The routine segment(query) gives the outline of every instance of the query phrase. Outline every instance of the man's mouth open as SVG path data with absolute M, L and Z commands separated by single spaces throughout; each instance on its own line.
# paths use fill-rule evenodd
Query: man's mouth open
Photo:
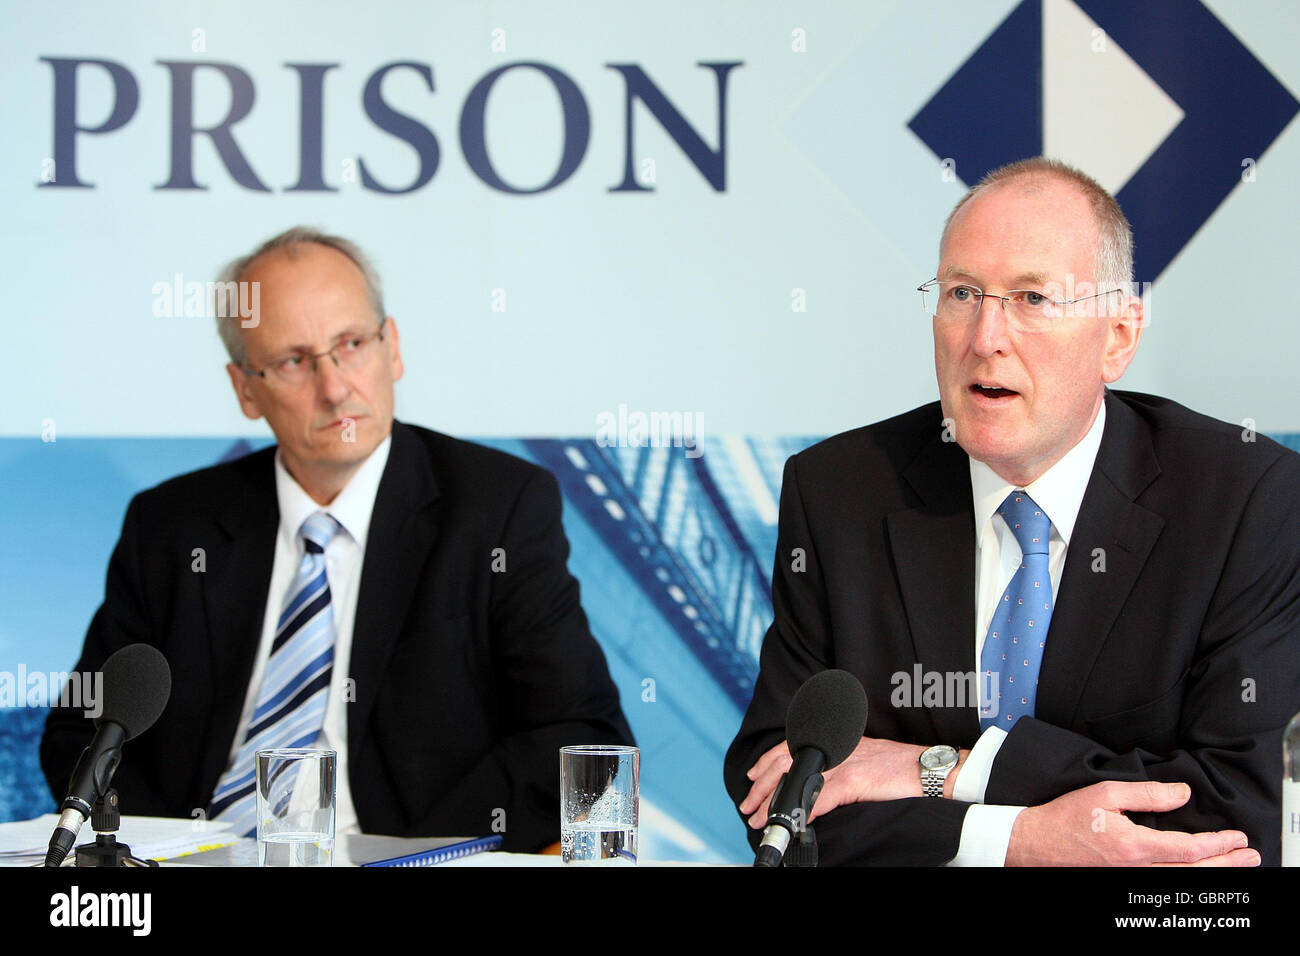
M 1008 400 L 1020 394 L 1016 391 L 991 383 L 972 383 L 969 387 L 970 393 L 982 399 L 988 401 Z

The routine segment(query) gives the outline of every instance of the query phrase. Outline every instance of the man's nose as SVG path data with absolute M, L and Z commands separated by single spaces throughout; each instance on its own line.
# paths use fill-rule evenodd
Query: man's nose
M 1007 351 L 1010 344 L 1008 334 L 1008 318 L 1004 308 L 1003 300 L 995 296 L 985 295 L 982 299 L 974 322 L 972 346 L 975 352 L 982 356 L 989 356 L 1001 351 Z
M 331 353 L 320 357 L 316 360 L 315 383 L 319 395 L 330 405 L 336 405 L 346 398 L 353 388 L 346 373 L 335 360 Z

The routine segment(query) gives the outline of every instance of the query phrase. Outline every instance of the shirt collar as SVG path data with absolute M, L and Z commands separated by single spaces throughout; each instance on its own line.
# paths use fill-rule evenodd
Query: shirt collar
M 296 537 L 303 522 L 314 513 L 322 510 L 328 512 L 364 551 L 371 517 L 380 481 L 384 472 L 391 445 L 391 432 L 369 456 L 331 503 L 323 508 L 306 493 L 285 467 L 278 448 L 275 457 L 276 490 L 280 515 L 280 531 L 292 538 Z
M 1051 520 L 1052 527 L 1068 545 L 1095 462 L 1104 429 L 1106 411 L 1104 397 L 1094 422 L 1083 438 L 1041 476 L 1023 488 Z M 977 548 L 981 546 L 984 531 L 1007 496 L 1016 486 L 1009 484 L 986 463 L 971 458 L 969 462 L 976 531 Z

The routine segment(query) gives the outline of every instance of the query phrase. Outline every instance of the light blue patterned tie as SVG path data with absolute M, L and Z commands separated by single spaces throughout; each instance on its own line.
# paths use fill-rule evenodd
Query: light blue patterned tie
M 1038 681 L 1052 609 L 1052 596 L 1049 561 L 1050 520 L 1024 490 L 1013 490 L 999 510 L 1020 546 L 1023 555 L 1020 567 L 1015 573 L 994 612 L 981 654 L 980 715 L 981 731 L 995 725 L 1009 731 L 1020 716 L 1034 716 Z
M 259 750 L 310 746 L 323 728 L 333 661 L 335 632 L 324 550 L 341 526 L 329 515 L 319 511 L 305 520 L 299 532 L 304 540 L 304 553 L 288 591 L 288 598 L 279 619 L 271 651 L 243 744 L 216 786 L 209 810 L 209 818 L 232 822 L 234 832 L 250 836 L 255 834 L 255 753 Z

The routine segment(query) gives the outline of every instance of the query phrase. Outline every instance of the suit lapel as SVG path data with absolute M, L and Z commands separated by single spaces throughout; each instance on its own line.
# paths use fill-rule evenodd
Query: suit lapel
M 1095 466 L 1084 496 L 1073 533 L 1044 652 L 1035 715 L 1059 727 L 1074 725 L 1080 700 L 1097 656 L 1164 525 L 1164 519 L 1134 501 L 1160 472 L 1147 426 L 1135 412 L 1108 390 L 1105 395 L 1107 419 Z
M 974 652 L 975 605 L 974 598 L 975 542 L 968 459 L 957 443 L 942 441 L 937 424 L 934 436 L 903 475 L 923 502 L 920 506 L 888 515 L 887 524 L 890 544 L 899 578 L 900 591 L 917 658 L 925 672 L 964 673 L 975 670 Z M 937 741 L 972 741 L 980 731 L 973 701 L 969 707 L 927 708 L 934 724 Z
M 190 686 L 208 686 L 214 689 L 211 730 L 208 749 L 203 758 L 204 787 L 213 788 L 225 768 L 246 695 L 261 634 L 273 564 L 279 516 L 274 480 L 274 449 L 268 449 L 246 458 L 242 481 L 215 519 L 221 537 L 208 556 L 201 584 L 210 645 L 210 677 L 205 681 L 196 681 Z
M 357 696 L 349 708 L 347 733 L 350 765 L 354 767 L 389 657 L 421 580 L 436 533 L 436 510 L 431 507 L 439 494 L 429 456 L 417 434 L 395 420 L 389 457 L 379 486 L 368 533 L 353 630 L 350 670 Z

